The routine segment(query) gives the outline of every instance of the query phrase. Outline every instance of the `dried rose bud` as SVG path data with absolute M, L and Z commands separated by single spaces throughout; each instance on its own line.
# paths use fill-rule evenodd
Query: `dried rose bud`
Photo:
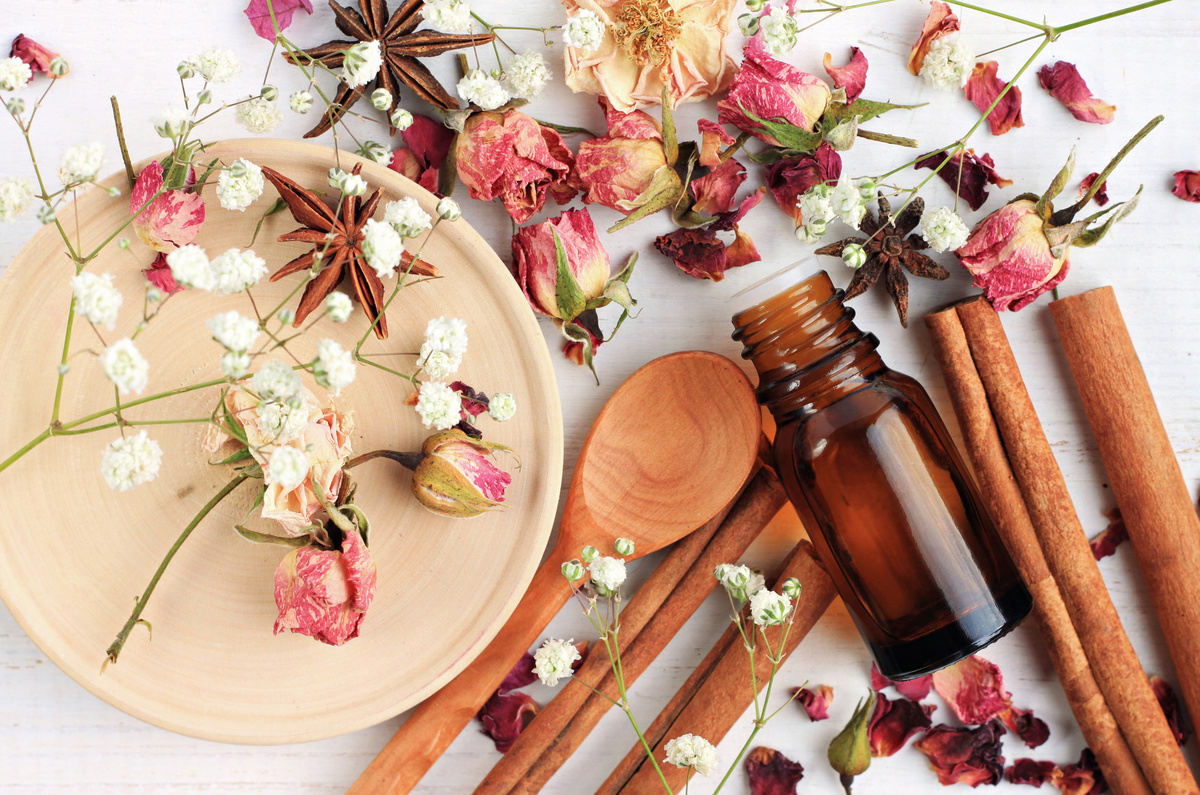
M 511 448 L 471 437 L 459 430 L 452 429 L 431 435 L 425 442 L 412 474 L 412 490 L 418 501 L 432 512 L 457 518 L 474 517 L 503 503 L 506 488 L 511 482 L 511 476 L 491 463 L 491 454 L 498 450 L 507 451 Z
M 375 563 L 361 536 L 355 532 L 345 533 L 341 551 L 309 546 L 295 549 L 281 560 L 275 573 L 275 598 L 279 613 L 274 628 L 275 635 L 285 630 L 311 637 L 329 645 L 340 645 L 358 635 L 360 625 L 373 599 L 377 579 Z
M 759 36 L 747 42 L 743 64 L 728 93 L 718 104 L 720 123 L 733 125 L 773 146 L 786 146 L 810 150 L 813 145 L 803 146 L 807 135 L 812 133 L 831 102 L 832 93 L 824 81 L 770 56 Z
M 854 777 L 866 771 L 871 764 L 871 752 L 868 735 L 868 721 L 874 709 L 876 695 L 872 691 L 866 699 L 859 702 L 850 720 L 839 734 L 831 741 L 827 755 L 831 766 L 839 773 L 841 782 L 846 792 L 850 793 Z
M 588 303 L 601 297 L 610 278 L 610 260 L 597 234 L 587 210 L 566 210 L 559 217 L 519 229 L 512 239 L 512 247 L 518 280 L 532 308 L 537 312 L 569 323 L 585 310 Z M 560 267 L 560 258 L 565 260 L 566 268 Z

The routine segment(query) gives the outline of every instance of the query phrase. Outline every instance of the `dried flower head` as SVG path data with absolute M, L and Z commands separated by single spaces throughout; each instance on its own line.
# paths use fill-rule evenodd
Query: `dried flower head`
M 419 390 L 416 410 L 425 426 L 437 430 L 446 430 L 454 426 L 459 421 L 462 409 L 462 401 L 460 395 L 444 383 L 433 381 L 422 383 Z
M 147 387 L 149 363 L 136 347 L 130 338 L 123 338 L 109 345 L 100 355 L 100 362 L 106 376 L 114 383 L 121 394 L 140 393 Z
M 331 395 L 336 396 L 356 378 L 356 368 L 352 353 L 333 340 L 326 338 L 318 342 L 317 356 L 313 364 L 313 375 L 318 384 L 330 390 Z
M 118 311 L 124 299 L 113 283 L 113 277 L 107 273 L 100 275 L 85 271 L 80 273 L 70 281 L 77 311 L 91 323 L 104 326 L 109 330 L 114 329 Z
M 669 740 L 664 747 L 665 761 L 680 768 L 692 768 L 702 776 L 709 776 L 719 764 L 719 758 L 716 750 L 712 743 L 702 737 L 689 733 Z
M 139 485 L 152 481 L 158 476 L 161 464 L 162 450 L 157 442 L 149 438 L 146 431 L 142 430 L 137 434 L 117 438 L 108 444 L 102 454 L 101 471 L 108 486 L 115 491 L 127 491 Z
M 221 170 L 217 181 L 216 193 L 222 208 L 230 210 L 243 211 L 261 196 L 265 186 L 262 169 L 253 163 L 243 158 L 238 158 L 231 167 Z
M 515 414 L 517 410 L 517 405 L 515 399 L 511 393 L 497 392 L 492 395 L 489 401 L 488 410 L 489 416 L 495 421 L 500 422 L 504 422 L 512 418 Z M 631 553 L 619 553 L 622 554 L 633 554 Z
M 282 119 L 282 115 L 276 104 L 261 98 L 254 98 L 243 101 L 236 106 L 236 118 L 243 128 L 253 134 L 267 134 L 273 132 L 278 126 Z
M 568 640 L 547 639 L 534 654 L 534 671 L 538 678 L 544 685 L 552 687 L 556 685 L 560 679 L 572 677 L 573 663 L 582 658 L 572 639 Z
M 29 179 L 21 177 L 0 179 L 0 223 L 11 223 L 28 211 L 33 199 L 33 184 Z
M 212 317 L 207 321 L 207 325 L 214 339 L 229 351 L 242 352 L 246 351 L 253 346 L 259 335 L 259 325 L 255 320 L 241 316 L 237 311 L 231 310 Z

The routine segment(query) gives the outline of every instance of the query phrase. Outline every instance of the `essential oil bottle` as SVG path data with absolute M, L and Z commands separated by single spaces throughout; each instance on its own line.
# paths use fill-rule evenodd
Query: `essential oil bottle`
M 914 379 L 889 369 L 877 353 L 878 339 L 853 325 L 854 311 L 843 305 L 844 291 L 835 288 L 825 271 L 816 271 L 815 258 L 791 266 L 740 293 L 732 300 L 734 335 L 759 374 L 758 400 L 771 410 L 777 424 L 774 452 L 777 471 L 839 593 L 884 675 L 898 681 L 927 674 L 970 655 L 1006 634 L 1030 612 L 1032 602 L 938 413 L 923 387 Z

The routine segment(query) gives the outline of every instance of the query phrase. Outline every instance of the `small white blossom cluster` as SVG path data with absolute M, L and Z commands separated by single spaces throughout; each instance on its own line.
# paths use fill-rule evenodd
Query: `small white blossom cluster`
M 191 123 L 191 115 L 186 109 L 175 107 L 167 107 L 154 121 L 154 126 L 157 133 L 160 137 L 174 139 L 184 134 L 188 129 Z
M 796 230 L 796 236 L 802 243 L 811 244 L 818 242 L 825 235 L 829 223 L 838 218 L 855 229 L 860 227 L 867 210 L 867 203 L 875 198 L 876 184 L 872 179 L 866 177 L 855 180 L 843 173 L 834 187 L 824 183 L 813 186 L 801 197 L 797 204 L 801 212 L 802 224 Z
M 59 177 L 64 185 L 94 181 L 104 163 L 102 144 L 93 143 L 69 148 L 64 152 L 60 163 Z
M 563 39 L 566 46 L 585 52 L 595 50 L 603 39 L 607 29 L 605 24 L 595 12 L 584 9 L 569 17 L 563 29 Z
M 679 768 L 692 768 L 702 776 L 709 776 L 719 764 L 719 758 L 715 747 L 707 740 L 702 737 L 688 733 L 668 741 L 664 747 L 665 761 Z
M 356 376 L 356 368 L 352 353 L 333 340 L 326 338 L 319 341 L 316 358 L 313 363 L 313 375 L 318 384 L 330 390 L 331 395 L 336 396 L 354 381 Z
M 109 330 L 114 329 L 118 311 L 124 299 L 113 283 L 113 277 L 107 273 L 100 275 L 85 271 L 75 276 L 71 281 L 76 311 L 93 324 L 105 326 Z
M 792 613 L 792 602 L 788 596 L 763 588 L 751 596 L 749 602 L 751 616 L 758 627 L 774 626 L 783 624 Z
M 753 595 L 765 587 L 765 580 L 762 574 L 754 571 L 745 565 L 721 564 L 714 569 L 714 575 L 718 581 L 726 590 L 731 598 L 738 602 L 748 601 Z
M 255 320 L 241 316 L 238 312 L 232 310 L 214 316 L 207 321 L 207 325 L 214 339 L 228 351 L 235 352 L 244 352 L 253 346 L 257 339 L 260 331 L 259 325 Z
M 253 134 L 267 134 L 273 132 L 278 126 L 282 119 L 282 113 L 275 104 L 261 97 L 245 100 L 236 105 L 236 119 L 244 129 Z
M 921 235 L 933 250 L 938 252 L 953 251 L 963 246 L 967 242 L 970 232 L 964 221 L 951 208 L 942 206 L 926 212 L 922 216 L 919 229 Z
M 184 62 L 189 65 L 209 83 L 218 84 L 227 83 L 241 71 L 241 64 L 235 53 L 229 49 L 213 48 Z
M 462 407 L 461 395 L 444 383 L 435 381 L 423 382 L 418 391 L 418 398 L 416 409 L 425 427 L 440 431 L 449 429 L 460 422 Z
M 130 338 L 123 338 L 106 347 L 100 356 L 100 362 L 106 376 L 114 383 L 121 394 L 140 393 L 147 387 L 149 364 Z
M 13 56 L 5 59 L 0 59 L 0 90 L 4 91 L 13 92 L 23 89 L 32 78 L 32 70 L 21 58 Z
M 573 665 L 581 656 L 572 639 L 567 640 L 547 639 L 537 650 L 534 654 L 534 672 L 542 683 L 547 686 L 554 687 L 562 678 L 571 678 L 573 671 Z
M 276 484 L 285 492 L 291 491 L 303 483 L 310 471 L 311 463 L 303 451 L 295 447 L 287 446 L 279 446 L 270 454 L 264 480 L 269 484 Z
M 544 57 L 536 51 L 528 51 L 511 59 L 504 71 L 504 86 L 511 97 L 530 100 L 536 98 L 550 81 L 552 76 L 549 65 Z
M 393 224 L 368 219 L 365 225 L 361 247 L 364 258 L 380 279 L 393 276 L 401 260 L 404 250 L 403 239 Z
M 587 567 L 593 587 L 600 596 L 614 596 L 625 580 L 627 575 L 624 559 L 615 558 L 607 556 L 596 556 Z
M 973 50 L 965 44 L 958 35 L 953 34 L 937 38 L 931 45 L 918 73 L 930 86 L 943 90 L 957 90 L 965 86 L 974 68 L 976 59 Z
M 29 210 L 33 198 L 33 184 L 29 179 L 20 177 L 0 179 L 0 223 L 10 223 Z
M 301 90 L 294 93 L 289 97 L 289 106 L 292 111 L 301 115 L 306 114 L 312 109 L 314 102 L 314 98 L 310 92 Z
M 360 41 L 345 51 L 340 79 L 351 88 L 356 88 L 369 82 L 377 76 L 382 63 L 382 51 L 380 43 L 376 41 L 362 42 Z
M 471 24 L 471 9 L 468 3 L 463 0 L 426 0 L 421 9 L 422 16 L 430 28 L 439 32 L 453 34 L 470 32 Z
M 337 323 L 345 323 L 349 318 L 353 309 L 353 305 L 349 296 L 340 291 L 334 291 L 325 299 L 325 312 L 331 321 Z
M 148 437 L 147 433 L 143 430 L 136 435 L 117 438 L 108 444 L 102 454 L 101 469 L 104 479 L 110 488 L 117 491 L 127 491 L 137 486 L 154 480 L 160 472 L 162 450 L 158 443 Z
M 418 358 L 418 365 L 425 374 L 435 381 L 443 381 L 457 371 L 461 364 L 467 348 L 466 322 L 457 318 L 440 317 L 429 321 Z
M 471 70 L 458 82 L 456 87 L 459 97 L 469 103 L 473 104 L 486 111 L 497 109 L 509 101 L 511 97 L 504 84 L 497 78 L 490 75 L 482 69 L 477 68 Z
M 310 407 L 302 402 L 297 409 L 287 403 L 271 402 L 263 402 L 255 408 L 255 423 L 264 436 L 274 444 L 280 445 L 288 443 L 300 436 L 309 421 Z
M 788 13 L 787 9 L 779 5 L 774 5 L 768 13 L 764 14 L 757 20 L 762 41 L 766 49 L 773 54 L 780 55 L 790 52 L 795 48 L 800 27 L 799 23 L 795 15 Z
M 429 214 L 422 210 L 418 201 L 411 197 L 406 197 L 389 203 L 385 208 L 385 221 L 393 226 L 396 232 L 404 239 L 415 238 L 431 226 L 432 220 Z
M 167 255 L 166 260 L 176 282 L 185 287 L 202 289 L 220 295 L 228 295 L 246 290 L 256 285 L 268 271 L 266 261 L 251 250 L 230 249 L 210 261 L 203 249 L 193 244 L 189 244 L 176 249 Z
M 261 196 L 265 186 L 262 168 L 243 158 L 239 158 L 229 167 L 221 170 L 217 181 L 216 193 L 222 208 L 230 210 L 243 211 Z
M 510 393 L 498 392 L 491 396 L 488 408 L 489 416 L 495 421 L 500 422 L 504 422 L 512 418 L 516 414 L 517 406 L 514 396 Z
M 251 388 L 262 400 L 270 402 L 287 403 L 301 396 L 303 387 L 300 377 L 290 366 L 278 359 L 268 359 L 251 380 Z

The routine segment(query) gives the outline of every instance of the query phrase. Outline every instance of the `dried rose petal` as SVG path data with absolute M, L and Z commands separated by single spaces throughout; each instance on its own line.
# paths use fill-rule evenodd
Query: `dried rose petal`
M 985 63 L 977 63 L 964 88 L 966 95 L 982 113 L 987 110 L 1006 87 L 1008 82 L 997 77 L 998 61 L 989 61 Z M 1020 89 L 1014 84 L 988 115 L 988 121 L 993 135 L 1001 135 L 1016 127 L 1024 127 L 1021 113 L 1022 97 Z
M 311 15 L 314 11 L 310 0 L 275 0 L 268 6 L 267 0 L 252 0 L 244 12 L 257 34 L 268 41 L 274 41 L 276 37 L 275 28 L 272 19 L 271 10 L 273 9 L 279 32 L 287 29 L 292 22 L 295 11 L 302 10 Z
M 960 783 L 975 787 L 981 784 L 998 784 L 1004 772 L 1004 758 L 1001 752 L 1001 738 L 1005 731 L 1004 726 L 997 721 L 993 721 L 977 728 L 954 728 L 940 724 L 931 729 L 913 746 L 925 754 L 943 786 Z
M 933 42 L 942 37 L 960 29 L 959 19 L 951 10 L 948 4 L 935 0 L 931 4 L 930 10 L 917 41 L 912 46 L 908 62 L 908 69 L 914 75 L 919 75 L 926 56 Z
M 833 688 L 826 685 L 819 685 L 815 689 L 807 688 L 799 688 L 792 691 L 797 700 L 807 713 L 811 721 L 815 722 L 829 719 L 829 708 L 833 699 Z
M 539 708 L 536 702 L 528 695 L 522 692 L 495 693 L 480 710 L 477 716 L 483 726 L 482 732 L 494 740 L 496 749 L 502 753 L 506 753 L 516 741 L 521 733 L 537 715 Z
M 1064 766 L 1061 770 L 1061 775 L 1055 783 L 1063 795 L 1099 795 L 1109 788 L 1092 751 L 1085 747 L 1082 752 L 1078 763 Z
M 798 782 L 802 779 L 804 770 L 800 763 L 793 761 L 774 749 L 761 746 L 751 750 L 744 763 L 749 779 L 750 795 L 795 795 Z
M 844 88 L 846 92 L 846 100 L 850 105 L 860 96 L 865 87 L 868 65 L 867 58 L 858 47 L 851 47 L 850 51 L 851 55 L 850 61 L 844 66 L 835 68 L 832 64 L 832 56 L 828 52 L 824 56 L 823 63 L 825 70 L 832 80 L 836 88 Z
M 1017 760 L 1005 772 L 1006 779 L 1012 784 L 1025 785 L 1040 787 L 1048 781 L 1054 781 L 1062 774 L 1055 763 L 1047 761 L 1038 761 L 1027 758 L 1022 758 Z
M 991 184 L 1002 188 L 1012 184 L 1012 181 L 1000 177 L 995 170 L 993 159 L 987 154 L 976 156 L 972 149 L 966 149 L 950 158 L 946 153 L 935 153 L 923 158 L 916 163 L 914 167 L 936 169 L 949 158 L 950 162 L 938 172 L 938 176 L 956 192 L 958 196 L 966 201 L 972 210 L 978 210 L 988 198 L 987 184 Z
M 154 196 L 163 186 L 163 167 L 159 162 L 153 162 L 144 168 L 139 175 L 131 192 L 130 212 L 136 215 L 132 225 L 142 241 L 156 251 L 168 252 L 193 241 L 205 220 L 205 207 L 201 195 L 180 190 L 168 190 Z
M 931 727 L 930 717 L 936 708 L 933 704 L 926 705 L 907 699 L 890 700 L 880 692 L 876 701 L 875 708 L 868 727 L 868 735 L 872 757 L 888 757 L 900 750 L 913 735 Z
M 498 689 L 497 693 L 502 695 L 519 688 L 533 683 L 537 678 L 534 672 L 535 659 L 532 653 L 526 652 L 505 677 Z
M 1109 520 L 1108 526 L 1089 541 L 1094 556 L 1097 561 L 1114 554 L 1117 548 L 1129 538 L 1128 531 L 1119 510 L 1115 508 L 1104 513 Z
M 1092 172 L 1081 180 L 1078 197 L 1082 198 L 1091 188 L 1095 181 L 1100 175 L 1096 172 Z M 1104 181 L 1092 198 L 1098 206 L 1103 207 L 1111 200 L 1107 194 L 1107 181 Z
M 711 215 L 728 212 L 732 206 L 737 191 L 746 178 L 746 168 L 732 157 L 707 174 L 691 180 L 688 186 L 694 200 L 693 209 L 697 213 Z
M 1189 170 L 1175 172 L 1175 186 L 1172 193 L 1179 198 L 1191 202 L 1200 202 L 1200 172 Z
M 464 420 L 469 417 L 474 418 L 487 411 L 489 404 L 488 396 L 461 381 L 454 381 L 448 385 L 453 390 L 459 393 L 462 399 L 462 412 Z
M 150 267 L 142 271 L 150 283 L 167 295 L 172 295 L 185 289 L 175 281 L 171 269 L 167 263 L 165 253 L 159 252 Z
M 714 168 L 720 165 L 720 155 L 722 148 L 733 144 L 736 139 L 727 133 L 720 123 L 711 120 L 702 118 L 697 122 L 701 137 L 698 160 L 701 165 L 710 168 Z
M 836 181 L 841 176 L 842 162 L 840 154 L 826 141 L 812 153 L 779 161 L 768 166 L 766 179 L 767 185 L 782 210 L 794 219 L 798 227 L 803 221 L 798 204 L 800 197 L 817 184 Z
M 720 282 L 724 277 L 724 273 L 727 268 L 726 247 L 710 229 L 680 228 L 666 235 L 659 236 L 654 242 L 655 248 L 674 262 L 676 266 L 694 278 L 705 278 Z
M 1049 727 L 1045 722 L 1034 716 L 1032 710 L 1024 710 L 1012 707 L 1002 713 L 1000 717 L 1009 728 L 1020 737 L 1028 748 L 1036 748 L 1045 743 L 1049 737 Z
M 1011 694 L 1004 688 L 1001 673 L 997 666 L 981 657 L 974 655 L 932 674 L 933 687 L 946 702 L 959 720 L 968 725 L 982 725 L 1011 707 Z
M 583 330 L 589 338 L 593 354 L 594 355 L 604 340 L 600 332 L 596 310 L 584 310 L 570 325 Z M 586 364 L 585 347 L 583 343 L 578 341 L 569 341 L 563 344 L 562 350 L 565 357 L 577 365 L 582 366 Z
M 1093 96 L 1074 64 L 1059 60 L 1054 66 L 1044 65 L 1038 73 L 1039 84 L 1068 109 L 1076 119 L 1086 122 L 1098 124 L 1107 124 L 1113 121 L 1116 107 Z
M 920 701 L 927 697 L 932 687 L 932 675 L 926 675 L 917 678 L 899 682 L 891 680 L 881 674 L 876 664 L 872 661 L 871 672 L 871 683 L 874 690 L 879 691 L 889 686 L 893 686 L 900 695 L 915 701 Z
M 1181 708 L 1174 690 L 1169 682 L 1159 676 L 1150 676 L 1151 687 L 1162 709 L 1177 743 L 1181 746 L 1185 745 L 1191 734 L 1191 728 Z
M 53 77 L 58 77 L 50 73 L 50 63 L 59 55 L 43 45 L 27 37 L 23 34 L 19 34 L 13 41 L 10 52 L 10 57 L 20 58 L 25 64 L 29 66 L 32 72 L 43 72 L 49 74 Z
M 406 147 L 396 149 L 389 167 L 413 180 L 431 192 L 437 193 L 440 170 L 454 141 L 454 132 L 431 118 L 414 113 L 413 122 L 401 135 Z

